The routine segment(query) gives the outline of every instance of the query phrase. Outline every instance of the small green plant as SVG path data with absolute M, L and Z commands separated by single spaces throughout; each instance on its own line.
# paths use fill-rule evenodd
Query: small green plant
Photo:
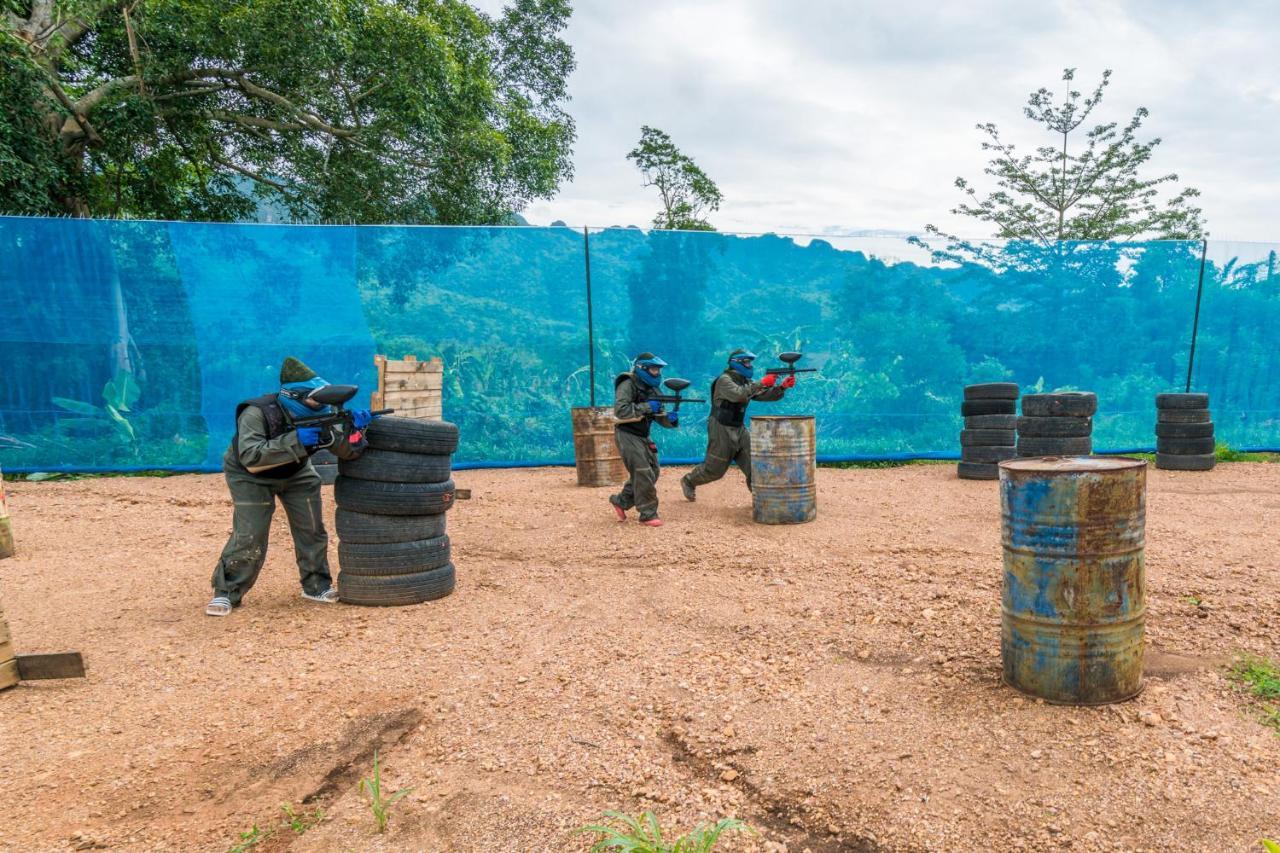
M 299 812 L 290 804 L 283 804 L 280 808 L 285 817 L 285 822 L 295 834 L 301 835 L 324 820 L 323 808 L 318 807 L 312 812 Z
M 1267 853 L 1280 853 L 1280 844 L 1275 841 L 1265 839 L 1261 839 L 1259 842 Z
M 1280 666 L 1266 659 L 1246 654 L 1233 667 L 1230 674 L 1234 679 L 1247 686 L 1252 694 L 1262 702 L 1264 724 L 1280 732 L 1280 707 L 1271 703 L 1280 701 Z
M 375 749 L 372 779 L 361 779 L 357 788 L 369 798 L 370 809 L 376 822 L 378 833 L 383 833 L 389 820 L 391 807 L 405 796 L 412 792 L 413 788 L 403 788 L 386 797 L 383 792 L 379 756 Z
M 273 833 L 271 829 L 264 831 L 259 828 L 255 822 L 250 830 L 240 833 L 239 842 L 230 847 L 228 853 L 242 853 L 268 840 Z
M 1185 598 L 1186 602 L 1193 606 L 1198 606 L 1202 603 L 1202 599 L 1195 595 L 1190 595 Z
M 649 810 L 636 818 L 617 811 L 605 811 L 603 823 L 588 825 L 577 830 L 577 834 L 594 834 L 601 836 L 591 848 L 592 853 L 614 850 L 630 853 L 711 853 L 724 833 L 743 831 L 754 834 L 754 829 L 736 818 L 724 818 L 709 826 L 699 825 L 685 835 L 670 841 L 665 840 L 656 815 Z

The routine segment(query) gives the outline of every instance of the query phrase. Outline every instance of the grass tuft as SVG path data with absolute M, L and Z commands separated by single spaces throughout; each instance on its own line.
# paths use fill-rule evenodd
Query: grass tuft
M 590 849 L 591 853 L 601 853 L 612 850 L 628 853 L 711 853 L 725 832 L 744 832 L 755 834 L 754 830 L 742 821 L 735 818 L 724 818 L 711 825 L 699 825 L 685 835 L 671 840 L 666 840 L 655 814 L 649 810 L 636 817 L 616 811 L 605 811 L 602 823 L 583 826 L 576 834 L 594 834 L 600 836 Z
M 1280 706 L 1273 703 L 1280 703 L 1280 666 L 1264 658 L 1250 655 L 1246 655 L 1236 662 L 1230 672 L 1232 678 L 1248 688 L 1250 693 L 1261 702 L 1264 724 L 1280 732 Z
M 361 779 L 357 788 L 368 797 L 370 810 L 375 820 L 378 834 L 384 833 L 389 820 L 391 808 L 401 799 L 414 789 L 408 788 L 401 789 L 387 796 L 383 791 L 380 763 L 378 754 L 375 749 L 374 756 L 373 774 L 371 779 Z

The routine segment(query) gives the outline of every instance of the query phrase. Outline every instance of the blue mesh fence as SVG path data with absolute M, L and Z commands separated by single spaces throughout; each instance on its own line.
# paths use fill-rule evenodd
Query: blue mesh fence
M 7 470 L 216 469 L 231 435 L 235 402 L 274 389 L 280 360 L 296 354 L 331 381 L 374 387 L 373 354 L 439 356 L 445 361 L 444 415 L 462 427 L 461 464 L 547 464 L 573 459 L 569 409 L 591 399 L 584 233 L 566 228 L 279 226 L 0 218 L 0 281 L 7 310 L 0 324 L 0 465 Z M 1032 244 L 999 242 L 943 247 L 887 238 L 804 238 L 606 229 L 589 232 L 597 404 L 611 403 L 614 378 L 640 349 L 657 352 L 703 396 L 733 347 L 759 352 L 762 366 L 783 349 L 803 349 L 810 373 L 780 403 L 753 405 L 755 414 L 817 414 L 820 455 L 828 459 L 956 456 L 962 387 L 971 382 L 1017 381 L 1025 391 L 1080 389 L 1099 393 L 1094 446 L 1102 451 L 1153 447 L 1154 394 L 1185 387 L 1203 243 L 1193 242 Z M 1192 387 L 1210 392 L 1220 439 L 1244 448 L 1280 446 L 1280 374 L 1273 357 L 1280 310 L 1275 246 L 1208 243 Z M 692 459 L 703 452 L 705 405 L 688 407 L 683 427 L 659 435 L 665 459 Z

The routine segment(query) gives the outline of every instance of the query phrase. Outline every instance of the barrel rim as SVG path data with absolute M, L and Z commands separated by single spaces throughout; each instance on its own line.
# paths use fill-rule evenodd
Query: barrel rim
M 998 467 L 1002 474 L 1070 474 L 1107 473 L 1145 469 L 1149 463 L 1145 460 L 1122 456 L 1082 456 L 1047 456 L 1012 459 L 999 462 Z

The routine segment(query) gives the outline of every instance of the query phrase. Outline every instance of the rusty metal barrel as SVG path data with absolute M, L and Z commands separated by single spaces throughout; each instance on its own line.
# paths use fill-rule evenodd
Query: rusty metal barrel
M 1043 457 L 1000 462 L 1004 567 L 1001 640 L 1004 680 L 1012 687 L 1052 703 L 1085 705 L 1117 702 L 1136 696 L 1142 689 L 1145 610 L 1144 579 L 1144 546 L 1146 462 L 1120 457 Z
M 756 522 L 767 524 L 791 524 L 812 521 L 816 516 L 816 466 L 815 447 L 816 439 L 815 420 L 813 416 L 752 416 L 751 433 L 753 517 Z
M 609 486 L 621 484 L 626 480 L 627 474 L 614 435 L 615 422 L 612 407 L 575 407 L 571 409 L 577 480 L 579 486 Z

